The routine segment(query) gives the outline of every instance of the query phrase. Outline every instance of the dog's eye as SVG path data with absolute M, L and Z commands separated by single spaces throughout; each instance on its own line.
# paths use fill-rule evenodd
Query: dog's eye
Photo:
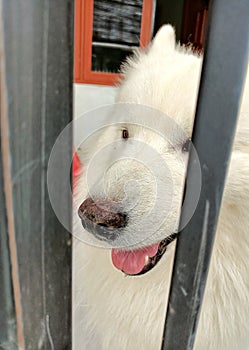
M 129 133 L 127 129 L 123 129 L 122 132 L 122 138 L 124 139 L 128 139 L 129 137 Z
M 182 152 L 186 152 L 185 153 L 190 151 L 191 141 L 190 137 L 189 139 L 186 140 L 182 146 Z

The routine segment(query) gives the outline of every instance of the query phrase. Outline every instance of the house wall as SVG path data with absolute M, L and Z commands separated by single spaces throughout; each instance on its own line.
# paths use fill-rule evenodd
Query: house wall
M 114 103 L 117 90 L 117 88 L 112 86 L 106 86 L 86 84 L 74 84 L 74 118 L 78 118 L 78 117 L 86 112 L 105 104 L 110 104 Z

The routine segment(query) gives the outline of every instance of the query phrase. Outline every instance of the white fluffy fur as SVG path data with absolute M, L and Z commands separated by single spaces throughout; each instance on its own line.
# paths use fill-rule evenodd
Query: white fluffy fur
M 74 279 L 75 289 L 74 332 L 75 350 L 83 349 L 124 350 L 151 350 L 160 349 L 174 250 L 174 243 L 170 245 L 159 264 L 149 272 L 139 277 L 127 277 L 112 266 L 109 250 L 97 248 L 74 241 L 75 271 Z M 247 79 L 236 137 L 227 180 L 203 305 L 194 350 L 249 350 L 249 274 L 248 270 L 249 258 L 249 213 L 248 209 L 249 189 L 249 79 Z M 129 102 L 152 106 L 172 117 L 185 131 L 189 136 L 192 127 L 202 60 L 188 49 L 175 45 L 174 30 L 169 26 L 163 26 L 148 51 L 139 53 L 124 66 L 124 79 L 120 87 L 117 102 Z M 138 172 L 137 164 L 131 162 L 121 169 L 112 169 L 107 176 L 111 193 L 119 199 L 123 178 L 131 173 Z M 144 139 L 163 155 L 173 170 L 177 165 L 159 144 L 160 140 L 135 128 L 131 131 L 140 139 Z M 184 171 L 177 170 L 173 181 L 180 188 L 174 193 L 176 202 L 169 226 L 175 225 L 179 216 L 179 204 L 181 200 Z M 131 216 L 134 222 L 140 211 L 146 211 L 153 188 L 141 193 L 141 202 Z M 87 196 L 84 176 L 81 177 L 76 190 L 76 205 L 81 204 Z M 101 139 L 96 147 L 101 147 L 112 138 L 114 130 Z M 76 213 L 75 218 L 75 232 L 83 230 Z M 134 227 L 126 232 L 128 241 L 135 234 Z M 163 227 L 165 236 L 171 233 L 172 227 Z M 142 183 L 147 181 L 146 175 L 140 174 Z M 157 241 L 161 238 L 161 232 L 152 239 Z M 145 244 L 153 242 L 149 238 Z M 116 178 L 115 185 L 113 180 L 114 174 Z

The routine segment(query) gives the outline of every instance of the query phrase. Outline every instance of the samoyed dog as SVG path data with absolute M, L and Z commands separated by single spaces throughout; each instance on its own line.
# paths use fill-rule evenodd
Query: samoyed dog
M 181 209 L 191 133 L 194 117 L 202 61 L 202 57 L 175 43 L 175 35 L 172 26 L 166 25 L 160 29 L 150 47 L 128 59 L 123 68 L 123 78 L 118 91 L 117 104 L 103 107 L 103 114 L 110 115 L 107 123 L 90 135 L 77 150 L 83 166 L 77 180 L 74 195 L 74 234 L 78 239 L 74 244 L 75 267 L 75 294 L 74 327 L 75 349 L 132 350 L 160 350 L 177 233 Z M 249 350 L 249 212 L 248 208 L 249 190 L 249 87 L 247 78 L 240 112 L 240 116 L 228 174 L 208 278 L 195 344 L 195 350 Z

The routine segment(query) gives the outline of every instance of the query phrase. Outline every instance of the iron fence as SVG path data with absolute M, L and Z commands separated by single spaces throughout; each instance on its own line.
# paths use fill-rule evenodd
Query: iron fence
M 4 349 L 71 349 L 71 238 L 57 220 L 50 205 L 46 188 L 46 169 L 49 154 L 57 136 L 72 119 L 72 67 L 73 0 L 62 1 L 57 3 L 51 0 L 41 1 L 24 0 L 20 2 L 1 0 L 1 143 L 0 176 L 1 234 L 0 247 L 1 257 L 0 280 L 2 288 L 1 296 L 0 347 Z M 178 238 L 162 349 L 173 350 L 192 349 L 203 295 L 231 149 L 248 57 L 249 29 L 248 0 L 213 0 L 207 33 L 202 74 L 193 135 L 193 143 L 198 153 L 202 171 L 202 187 L 198 206 L 190 222 L 180 233 Z M 190 200 L 194 185 L 192 175 L 195 170 L 195 159 L 190 154 L 186 192 L 186 200 Z M 68 137 L 68 153 L 60 156 L 70 158 L 72 153 L 72 139 Z M 68 216 L 71 212 L 71 194 L 68 193 Z

